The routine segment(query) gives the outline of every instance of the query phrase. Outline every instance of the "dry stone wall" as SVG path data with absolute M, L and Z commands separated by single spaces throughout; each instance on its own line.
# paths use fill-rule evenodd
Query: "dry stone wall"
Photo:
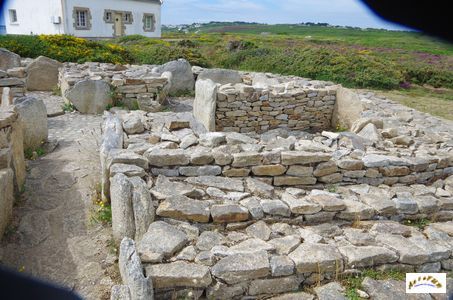
M 0 109 L 0 240 L 3 235 L 12 217 L 12 211 L 15 193 L 22 190 L 25 180 L 25 167 L 23 147 L 23 129 L 18 119 L 18 115 L 14 110 L 14 106 L 7 109 L 4 108 Z
M 170 86 L 171 74 L 167 73 L 160 74 L 153 71 L 156 66 L 125 66 L 101 63 L 88 63 L 82 64 L 66 63 L 60 71 L 59 78 L 59 84 L 61 88 L 62 94 L 67 102 L 72 102 L 81 113 L 102 113 L 107 107 L 122 104 L 131 109 L 139 109 L 145 111 L 160 111 L 166 100 L 167 93 Z M 93 93 L 91 86 L 96 86 L 96 83 L 101 83 L 108 84 L 110 90 L 99 93 Z M 81 104 L 78 100 L 81 95 L 86 95 L 89 94 L 89 97 L 81 97 L 85 99 Z M 97 107 L 94 111 L 86 108 L 94 105 Z M 77 95 L 77 97 L 71 97 L 71 93 Z
M 298 130 L 315 132 L 331 128 L 331 120 L 336 98 L 336 89 L 310 89 L 306 87 L 299 87 L 294 85 L 294 83 L 288 83 L 281 86 L 271 86 L 267 89 L 258 88 L 242 84 L 221 86 L 217 94 L 215 115 L 216 125 L 216 131 L 235 132 L 247 133 L 250 132 L 262 133 L 274 128 L 286 128 L 292 130 Z

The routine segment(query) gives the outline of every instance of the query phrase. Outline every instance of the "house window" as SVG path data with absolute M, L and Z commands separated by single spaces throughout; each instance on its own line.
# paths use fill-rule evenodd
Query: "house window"
M 90 10 L 87 8 L 74 7 L 73 12 L 74 24 L 74 28 L 78 30 L 87 30 L 91 29 L 91 17 Z
M 155 19 L 154 14 L 144 14 L 143 21 L 144 25 L 143 30 L 147 32 L 153 32 L 155 29 Z
M 133 23 L 133 19 L 132 14 L 131 12 L 123 12 L 123 22 L 126 24 L 131 24 Z
M 112 17 L 112 12 L 106 12 L 105 15 L 105 21 L 108 22 L 112 22 L 113 18 Z
M 17 11 L 14 9 L 10 9 L 9 11 L 10 23 L 17 23 L 18 21 L 17 15 Z

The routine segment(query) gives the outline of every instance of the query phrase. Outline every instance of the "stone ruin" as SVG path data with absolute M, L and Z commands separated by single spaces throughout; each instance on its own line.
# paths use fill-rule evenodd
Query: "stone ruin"
M 299 291 L 304 287 L 335 281 L 340 276 L 369 268 L 410 272 L 445 272 L 453 269 L 453 175 L 453 124 L 416 111 L 370 93 L 359 94 L 331 83 L 267 74 L 243 73 L 225 70 L 205 70 L 193 67 L 196 81 L 195 101 L 182 104 L 177 113 L 134 111 L 114 108 L 106 116 L 101 154 L 105 197 L 111 200 L 114 239 L 121 244 L 119 262 L 123 283 L 112 288 L 112 299 L 243 299 L 258 299 Z M 343 299 L 341 288 L 336 282 L 314 289 L 319 299 L 326 292 Z M 373 299 L 377 290 L 383 290 L 382 282 L 369 280 L 362 284 Z M 403 221 L 415 221 L 429 218 L 433 223 L 424 229 L 403 225 Z M 310 294 L 299 292 L 280 299 L 314 299 Z M 335 132 L 334 128 L 346 128 L 345 132 Z
M 300 291 L 307 287 L 317 286 L 312 290 L 318 299 L 344 299 L 344 291 L 336 281 L 345 274 L 357 274 L 368 268 L 384 271 L 395 270 L 406 272 L 445 272 L 453 270 L 453 124 L 395 103 L 370 93 L 358 93 L 330 83 L 289 76 L 191 67 L 184 59 L 159 66 L 122 66 L 98 63 L 77 64 L 52 62 L 45 58 L 27 62 L 10 53 L 0 56 L 0 85 L 3 94 L 0 118 L 0 237 L 11 217 L 14 190 L 19 191 L 25 177 L 24 148 L 35 146 L 47 137 L 40 101 L 21 97 L 26 89 L 33 89 L 37 69 L 46 70 L 45 87 L 49 91 L 58 84 L 66 101 L 83 113 L 102 113 L 106 109 L 100 157 L 102 172 L 103 197 L 112 204 L 113 239 L 120 245 L 119 262 L 122 284 L 113 287 L 111 299 L 286 299 L 314 299 L 313 295 Z M 396 295 L 405 297 L 404 286 L 394 282 L 389 292 L 385 282 L 368 278 L 361 285 L 371 299 Z M 195 90 L 195 99 L 174 100 L 168 95 Z M 401 224 L 430 219 L 430 223 L 423 229 Z

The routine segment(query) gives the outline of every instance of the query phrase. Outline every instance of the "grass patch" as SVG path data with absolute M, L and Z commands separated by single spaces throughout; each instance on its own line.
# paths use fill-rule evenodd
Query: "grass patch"
M 415 109 L 422 112 L 428 113 L 432 115 L 441 117 L 446 119 L 453 120 L 453 89 L 437 89 L 429 87 L 414 86 L 408 89 L 400 89 L 389 91 L 377 91 L 377 93 L 404 105 Z
M 371 278 L 375 280 L 387 280 L 392 279 L 400 281 L 405 280 L 406 275 L 402 272 L 394 270 L 390 271 L 381 272 L 376 270 L 370 269 L 364 269 L 360 275 L 354 275 L 348 276 L 341 278 L 340 282 L 346 289 L 346 298 L 353 300 L 357 300 L 361 299 L 357 292 L 358 289 L 362 290 L 362 281 L 367 277 Z

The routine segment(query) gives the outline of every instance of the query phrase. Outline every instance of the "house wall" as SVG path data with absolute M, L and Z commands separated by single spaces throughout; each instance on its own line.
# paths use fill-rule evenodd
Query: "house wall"
M 62 17 L 62 7 L 61 0 L 47 0 L 43 1 L 31 0 L 10 0 L 5 3 L 4 8 L 2 12 L 6 27 L 6 32 L 9 34 L 60 34 L 64 33 L 63 23 L 59 24 L 53 24 L 52 20 L 52 16 L 58 16 Z M 10 23 L 9 9 L 16 9 L 18 22 L 14 24 Z
M 108 38 L 113 37 L 114 32 L 113 23 L 106 23 L 104 19 L 104 10 L 123 11 L 131 12 L 133 16 L 133 20 L 132 24 L 124 24 L 125 35 L 138 34 L 150 37 L 161 37 L 161 5 L 154 1 L 122 0 L 97 1 L 89 0 L 66 0 L 65 11 L 65 18 L 67 33 L 73 35 L 81 37 L 103 37 Z M 90 9 L 91 21 L 91 28 L 88 30 L 78 30 L 74 28 L 73 7 L 82 7 Z M 143 28 L 143 15 L 146 14 L 154 14 L 156 19 L 155 28 L 155 32 L 145 32 Z

